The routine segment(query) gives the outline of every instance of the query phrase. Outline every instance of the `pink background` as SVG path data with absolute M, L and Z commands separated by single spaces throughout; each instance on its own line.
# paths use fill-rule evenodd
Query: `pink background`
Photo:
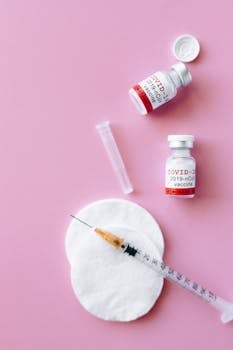
M 233 170 L 232 153 L 233 142 L 232 131 L 233 90 L 232 1 L 187 1 L 147 0 L 143 1 L 79 0 L 3 0 L 0 4 L 0 114 L 1 118 L 0 137 L 1 186 L 0 271 L 0 348 L 5 350 L 70 349 L 140 349 L 148 347 L 159 349 L 218 349 L 233 350 L 233 323 L 222 326 L 219 313 L 197 298 L 167 282 L 161 297 L 153 310 L 140 320 L 126 324 L 105 322 L 95 318 L 86 312 L 76 299 L 70 285 L 70 269 L 65 255 L 64 244 L 66 230 L 70 220 L 69 215 L 94 200 L 114 197 L 130 199 L 145 207 L 155 216 L 162 228 L 166 242 L 165 261 L 229 300 L 233 300 L 233 280 L 232 276 L 233 256 L 232 214 L 233 198 L 232 174 Z M 175 61 L 171 52 L 171 45 L 176 36 L 184 33 L 191 33 L 201 41 L 201 53 L 198 60 L 189 65 L 193 78 L 192 85 L 179 93 L 175 100 L 148 117 L 140 117 L 128 97 L 128 88 L 158 69 L 168 69 Z M 163 193 L 165 159 L 168 155 L 167 137 L 168 133 L 192 133 L 197 137 L 194 152 L 198 166 L 198 194 L 194 200 L 180 200 L 165 197 Z M 131 196 L 123 195 L 115 178 L 94 125 L 106 119 L 110 121 L 136 191 Z

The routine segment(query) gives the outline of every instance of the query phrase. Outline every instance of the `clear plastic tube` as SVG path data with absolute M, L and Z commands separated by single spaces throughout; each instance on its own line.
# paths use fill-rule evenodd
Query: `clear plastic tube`
M 115 173 L 123 191 L 126 194 L 133 192 L 133 188 L 128 176 L 124 163 L 121 156 L 117 145 L 111 130 L 109 121 L 105 121 L 101 123 L 96 125 L 96 128 L 100 136 L 106 151 L 110 160 Z

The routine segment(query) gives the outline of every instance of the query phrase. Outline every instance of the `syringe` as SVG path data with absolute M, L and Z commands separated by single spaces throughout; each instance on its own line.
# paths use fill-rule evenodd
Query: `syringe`
M 145 264 L 159 273 L 165 278 L 177 284 L 196 295 L 200 297 L 214 307 L 222 312 L 221 316 L 221 320 L 224 324 L 233 320 L 233 303 L 227 301 L 213 293 L 194 281 L 191 280 L 167 265 L 163 262 L 151 256 L 145 252 L 135 247 L 130 243 L 119 237 L 107 231 L 103 230 L 99 228 L 95 228 L 88 224 L 84 221 L 72 215 L 72 217 L 86 225 L 92 229 L 106 241 L 110 244 L 115 248 L 119 250 L 123 253 L 127 253 L 128 255 L 133 257 Z

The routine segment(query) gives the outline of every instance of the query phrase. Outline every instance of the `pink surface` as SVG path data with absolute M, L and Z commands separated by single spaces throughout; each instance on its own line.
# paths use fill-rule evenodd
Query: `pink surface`
M 76 300 L 70 284 L 69 268 L 64 249 L 65 233 L 70 220 L 69 215 L 93 200 L 114 197 L 131 199 L 148 209 L 157 219 L 163 230 L 166 242 L 165 261 L 229 300 L 233 300 L 233 283 L 232 276 L 233 256 L 232 213 L 233 197 L 232 174 L 233 170 L 232 153 L 233 144 L 232 129 L 233 92 L 232 1 L 153 1 L 66 0 L 28 1 L 5 0 L 0 3 L 0 41 L 1 45 L 0 66 L 1 126 L 0 131 L 1 189 L 0 270 L 1 279 L 0 296 L 0 348 L 5 350 L 70 349 L 141 349 L 147 346 L 158 349 L 218 349 L 233 350 L 233 323 L 223 326 L 220 322 L 219 314 L 205 303 L 173 285 L 166 283 L 162 296 L 154 309 L 144 318 L 128 324 L 109 323 L 97 319 L 88 314 Z M 149 117 L 140 117 L 128 98 L 128 88 L 159 68 L 165 69 L 175 62 L 170 49 L 173 39 L 183 33 L 190 33 L 200 38 L 201 54 L 198 60 L 189 65 L 193 78 L 193 84 L 181 92 L 175 100 Z M 166 138 L 169 133 L 193 133 L 197 138 L 195 151 L 198 167 L 198 194 L 194 200 L 182 200 L 166 198 L 163 193 L 165 159 L 169 153 Z M 109 118 L 136 191 L 132 195 L 124 197 L 114 176 L 95 128 L 95 124 Z

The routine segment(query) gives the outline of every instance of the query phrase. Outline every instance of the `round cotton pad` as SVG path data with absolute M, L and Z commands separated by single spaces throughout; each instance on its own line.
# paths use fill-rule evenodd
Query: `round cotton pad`
M 159 276 L 151 269 L 134 258 L 122 253 L 115 249 L 104 241 L 94 232 L 84 225 L 73 219 L 67 233 L 66 242 L 66 250 L 68 258 L 71 264 L 71 280 L 74 291 L 81 304 L 91 313 L 96 316 L 105 320 L 126 321 L 133 320 L 147 313 L 155 303 L 161 292 L 163 284 L 163 278 Z M 116 200 L 115 199 L 95 202 L 81 210 L 75 215 L 95 226 L 100 227 L 120 236 L 159 259 L 162 259 L 164 245 L 162 235 L 158 225 L 147 211 L 141 207 L 131 202 L 122 200 Z

